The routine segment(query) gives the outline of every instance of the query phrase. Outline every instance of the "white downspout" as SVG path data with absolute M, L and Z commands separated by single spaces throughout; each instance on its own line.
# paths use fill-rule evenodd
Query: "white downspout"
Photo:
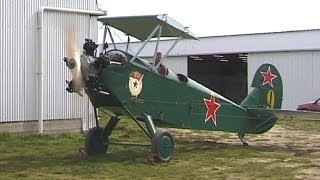
M 37 88 L 37 106 L 36 104 L 37 111 L 38 127 L 38 131 L 39 133 L 43 133 L 43 103 L 43 76 L 44 70 L 43 63 L 44 59 L 43 52 L 43 27 L 44 21 L 43 23 L 44 12 L 46 11 L 59 12 L 66 12 L 80 14 L 87 14 L 93 16 L 95 16 L 106 15 L 106 11 L 93 11 L 77 9 L 63 8 L 58 7 L 42 6 L 38 12 L 38 28 L 37 26 L 38 32 L 38 53 L 37 74 L 38 81 Z

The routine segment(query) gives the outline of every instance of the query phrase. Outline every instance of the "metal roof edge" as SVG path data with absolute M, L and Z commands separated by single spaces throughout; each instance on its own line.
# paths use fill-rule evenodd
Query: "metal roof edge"
M 180 56 L 192 54 L 219 54 L 242 53 L 252 53 L 275 52 L 309 51 L 320 50 L 320 29 L 307 29 L 309 30 L 287 31 L 280 32 L 260 33 L 251 34 L 243 35 L 234 35 L 214 36 L 200 37 L 198 41 L 186 39 L 180 41 L 170 55 L 171 56 Z M 161 50 L 170 45 L 174 40 L 171 39 L 166 40 L 162 40 L 160 44 Z M 143 56 L 153 56 L 153 52 L 147 46 L 141 54 Z M 131 42 L 130 48 L 134 49 L 140 46 L 140 42 Z M 154 45 L 154 41 L 150 41 L 150 46 Z
M 302 32 L 306 32 L 319 31 L 320 33 L 320 29 L 304 29 L 300 30 L 296 30 L 280 31 L 263 32 L 252 33 L 234 34 L 219 35 L 207 36 L 202 36 L 198 37 L 201 41 L 201 38 L 209 38 L 220 37 L 224 37 L 241 36 L 245 36 L 258 35 L 262 35 L 271 34 L 269 35 L 276 34 L 291 33 Z

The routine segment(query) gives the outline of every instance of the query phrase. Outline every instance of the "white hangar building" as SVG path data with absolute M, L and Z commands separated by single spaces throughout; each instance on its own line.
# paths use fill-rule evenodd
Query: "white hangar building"
M 296 109 L 299 104 L 314 101 L 320 97 L 320 80 L 318 75 L 320 68 L 320 29 L 310 30 L 264 33 L 203 37 L 198 40 L 181 40 L 163 63 L 178 73 L 184 74 L 198 81 L 213 90 L 229 98 L 238 103 L 240 103 L 251 89 L 251 84 L 254 74 L 259 66 L 265 63 L 274 64 L 282 76 L 284 93 L 282 107 L 284 109 Z M 140 53 L 141 56 L 151 59 L 154 53 L 155 42 L 147 45 L 144 51 Z M 159 44 L 159 51 L 164 52 L 168 49 L 174 40 L 166 40 Z M 134 41 L 129 47 L 132 52 L 137 52 L 143 43 Z
M 92 107 L 87 97 L 82 98 L 74 94 L 70 94 L 65 91 L 66 85 L 65 80 L 72 78 L 62 59 L 67 56 L 66 43 L 67 32 L 65 27 L 70 27 L 76 43 L 81 48 L 85 38 L 98 39 L 97 17 L 106 13 L 97 9 L 96 0 L 30 0 L 26 1 L 16 0 L 9 1 L 0 1 L 0 111 L 0 131 L 11 131 L 20 132 L 37 131 L 41 133 L 49 131 L 78 129 L 86 130 L 95 124 Z M 264 63 L 272 63 L 277 67 L 282 76 L 284 87 L 283 109 L 295 109 L 299 103 L 311 101 L 319 97 L 320 85 L 317 74 L 320 66 L 320 30 L 307 30 L 301 31 L 208 37 L 202 37 L 199 41 L 181 40 L 164 63 L 175 71 L 187 75 L 236 102 L 240 102 L 250 90 L 250 84 L 257 68 Z M 153 42 L 140 54 L 148 59 L 153 56 Z M 172 44 L 171 39 L 161 42 L 159 51 L 164 51 Z M 136 53 L 142 43 L 130 43 L 130 49 Z
M 44 132 L 58 130 L 68 130 L 72 129 L 85 130 L 94 125 L 94 117 L 88 97 L 81 98 L 74 94 L 67 93 L 65 80 L 70 80 L 71 76 L 62 59 L 67 56 L 66 39 L 68 27 L 74 37 L 75 44 L 79 44 L 79 50 L 80 50 L 85 38 L 97 39 L 98 35 L 97 16 L 106 14 L 105 12 L 99 11 L 96 4 L 96 0 L 49 0 L 10 0 L 6 1 L 0 1 L 0 73 L 0 131 L 9 131 L 22 132 L 35 131 Z

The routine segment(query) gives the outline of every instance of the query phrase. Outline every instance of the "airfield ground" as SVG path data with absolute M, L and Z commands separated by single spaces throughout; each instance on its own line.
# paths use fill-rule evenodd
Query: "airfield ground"
M 53 135 L 34 135 L 0 134 L 0 179 L 110 179 L 139 179 L 143 178 L 150 179 L 156 178 L 163 179 L 173 178 L 180 179 L 320 179 L 320 122 L 291 120 L 280 122 L 270 131 L 264 134 L 247 136 L 251 146 L 242 146 L 235 134 L 219 132 L 211 132 L 170 129 L 175 138 L 176 146 L 175 156 L 170 163 L 150 165 L 146 160 L 149 151 L 149 146 L 110 145 L 107 154 L 94 157 L 82 156 L 78 154 L 78 149 L 83 146 L 84 134 L 76 133 Z M 111 141 L 131 142 L 149 144 L 148 140 L 132 120 L 123 117 L 112 136 Z

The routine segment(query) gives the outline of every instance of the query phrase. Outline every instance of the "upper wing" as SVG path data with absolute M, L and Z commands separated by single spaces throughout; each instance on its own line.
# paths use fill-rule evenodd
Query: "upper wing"
M 162 25 L 161 37 L 181 37 L 187 39 L 198 39 L 194 34 L 189 31 L 187 27 L 185 27 L 178 22 L 168 17 L 168 16 L 164 14 L 162 15 L 154 15 L 132 16 L 121 16 L 113 17 L 107 16 L 99 17 L 98 20 L 104 24 L 115 28 L 121 31 L 142 41 L 146 40 L 150 34 L 155 28 L 158 24 Z M 159 35 L 155 35 L 156 38 Z
M 301 111 L 289 110 L 271 109 L 264 109 L 248 108 L 247 111 L 255 114 L 264 113 L 264 114 L 266 113 L 271 114 L 278 118 L 279 120 L 290 119 L 310 120 L 320 120 L 320 114 L 319 112 Z

